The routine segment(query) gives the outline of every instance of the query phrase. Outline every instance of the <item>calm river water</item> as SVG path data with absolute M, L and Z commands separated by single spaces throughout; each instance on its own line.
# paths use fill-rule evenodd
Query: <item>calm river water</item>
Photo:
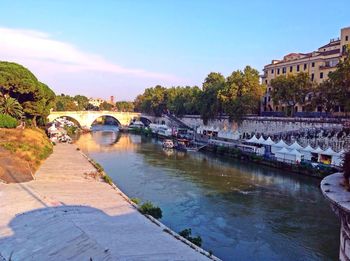
M 319 180 L 244 162 L 198 153 L 164 152 L 159 142 L 134 135 L 100 131 L 81 135 L 77 143 L 82 150 L 102 165 L 120 189 L 130 197 L 136 197 L 144 201 L 149 200 L 161 207 L 163 214 L 161 221 L 175 231 L 191 228 L 194 235 L 201 235 L 203 242 L 203 247 L 224 260 L 337 260 L 339 243 L 339 222 L 320 192 L 318 185 Z

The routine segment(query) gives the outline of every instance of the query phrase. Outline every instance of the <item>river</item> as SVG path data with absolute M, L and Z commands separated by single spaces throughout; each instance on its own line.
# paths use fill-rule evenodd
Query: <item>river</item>
M 144 201 L 148 200 L 161 207 L 163 214 L 161 221 L 175 231 L 191 228 L 193 235 L 201 235 L 203 242 L 202 248 L 212 251 L 215 255 L 224 260 L 338 260 L 340 223 L 319 190 L 319 180 L 246 162 L 225 158 L 220 158 L 210 154 L 164 151 L 158 141 L 131 134 L 120 134 L 109 131 L 97 131 L 80 136 L 76 144 L 87 154 L 101 164 L 119 188 L 130 197 L 135 197 Z

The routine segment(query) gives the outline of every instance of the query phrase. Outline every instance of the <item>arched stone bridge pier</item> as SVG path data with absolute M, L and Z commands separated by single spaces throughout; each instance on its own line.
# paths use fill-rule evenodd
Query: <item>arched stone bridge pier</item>
M 119 122 L 122 127 L 128 126 L 130 122 L 134 119 L 140 119 L 141 117 L 148 118 L 147 115 L 142 115 L 141 113 L 131 112 L 125 112 L 103 111 L 52 111 L 48 117 L 48 119 L 50 122 L 58 118 L 65 117 L 69 117 L 77 121 L 83 129 L 90 129 L 94 121 L 100 117 L 107 116 L 113 117 Z

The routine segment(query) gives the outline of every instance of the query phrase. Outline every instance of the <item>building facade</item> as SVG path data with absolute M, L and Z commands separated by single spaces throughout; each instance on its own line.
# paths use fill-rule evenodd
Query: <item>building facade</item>
M 335 39 L 331 39 L 329 43 L 319 48 L 315 51 L 308 53 L 291 53 L 283 57 L 283 60 L 274 60 L 268 65 L 264 66 L 262 78 L 262 83 L 266 84 L 267 88 L 265 95 L 264 95 L 261 108 L 262 114 L 267 115 L 272 112 L 283 112 L 286 107 L 282 104 L 274 104 L 271 95 L 272 89 L 271 84 L 271 80 L 279 76 L 283 75 L 287 76 L 291 74 L 296 74 L 301 72 L 308 73 L 312 81 L 316 83 L 320 83 L 328 78 L 328 73 L 335 70 L 337 65 L 345 51 L 346 46 L 350 44 L 350 27 L 341 28 L 340 37 Z M 305 112 L 305 108 L 302 104 L 297 104 L 294 109 L 295 112 Z M 334 112 L 341 112 L 342 108 L 338 106 Z M 319 112 L 322 112 L 322 108 L 315 109 Z

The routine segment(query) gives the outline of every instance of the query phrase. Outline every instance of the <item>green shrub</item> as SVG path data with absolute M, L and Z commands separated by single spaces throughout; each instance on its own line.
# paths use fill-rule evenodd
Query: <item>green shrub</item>
M 136 198 L 131 198 L 130 200 L 134 203 L 138 205 L 140 204 L 140 199 Z
M 98 171 L 99 172 L 103 172 L 104 170 L 104 169 L 100 164 L 95 162 L 95 165 Z
M 200 236 L 194 237 L 191 236 L 192 234 L 191 228 L 187 228 L 189 229 L 185 229 L 180 232 L 179 231 L 179 235 L 183 237 L 192 243 L 200 247 L 201 247 L 202 241 L 201 237 Z
M 107 183 L 111 185 L 113 184 L 113 182 L 111 178 L 107 175 L 105 175 L 107 174 L 103 175 L 103 180 Z
M 147 202 L 141 205 L 140 209 L 139 209 L 142 214 L 147 214 L 157 219 L 163 218 L 162 217 L 162 210 L 158 207 L 153 205 L 151 202 L 147 201 Z
M 0 128 L 16 128 L 18 124 L 17 120 L 14 118 L 8 115 L 4 114 L 0 114 Z

